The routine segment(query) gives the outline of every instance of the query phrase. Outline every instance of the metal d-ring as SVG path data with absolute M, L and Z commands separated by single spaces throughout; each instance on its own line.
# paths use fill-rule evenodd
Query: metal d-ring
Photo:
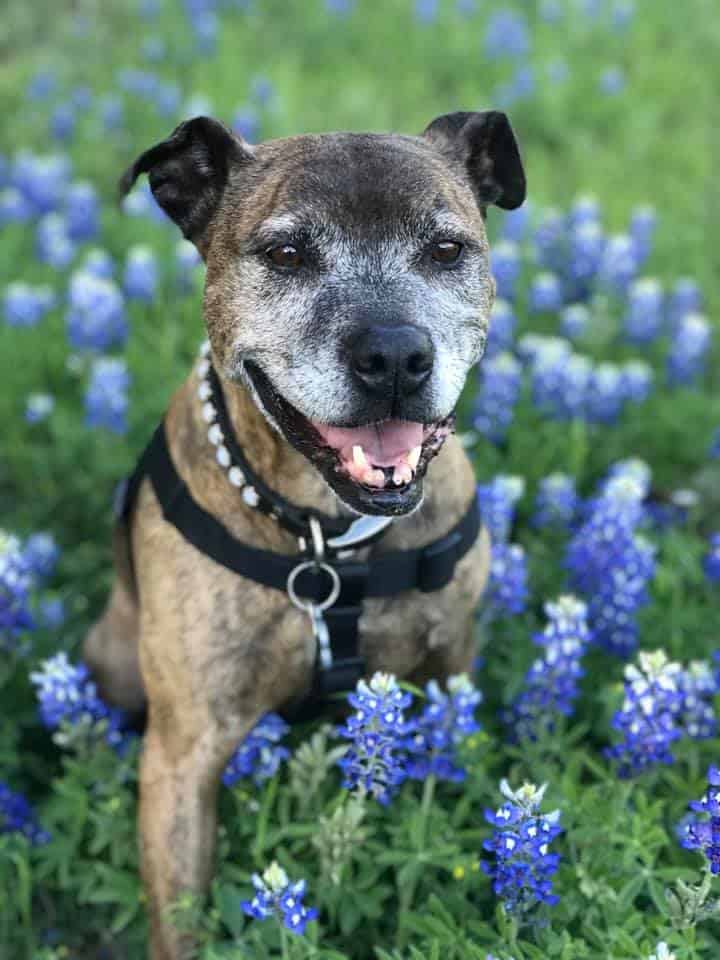
M 332 606 L 336 601 L 340 593 L 341 583 L 339 574 L 333 567 L 326 563 L 313 560 L 309 560 L 300 563 L 291 571 L 288 577 L 286 587 L 288 595 L 292 603 L 299 609 L 304 611 L 312 616 L 314 612 L 322 612 Z M 304 600 L 298 596 L 295 590 L 295 582 L 299 574 L 308 569 L 322 570 L 330 576 L 332 584 L 329 595 L 320 603 Z

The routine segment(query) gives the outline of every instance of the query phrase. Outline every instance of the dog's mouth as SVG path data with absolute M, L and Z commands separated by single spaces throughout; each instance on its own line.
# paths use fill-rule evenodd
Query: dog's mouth
M 351 427 L 332 426 L 307 418 L 279 393 L 270 380 L 256 364 L 246 363 L 245 368 L 265 410 L 281 430 L 286 439 L 313 464 L 343 502 L 360 513 L 386 515 L 403 515 L 414 509 L 422 499 L 422 482 L 428 465 L 441 449 L 446 438 L 454 429 L 454 413 L 430 423 L 392 419 Z

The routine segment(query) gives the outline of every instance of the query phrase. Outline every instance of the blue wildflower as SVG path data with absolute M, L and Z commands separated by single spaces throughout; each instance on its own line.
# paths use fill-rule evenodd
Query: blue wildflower
M 688 849 L 701 851 L 707 859 L 713 876 L 720 874 L 720 768 L 711 765 L 707 773 L 708 789 L 700 801 L 694 801 L 689 804 L 691 810 L 702 815 L 702 819 L 696 818 L 688 822 L 685 827 L 685 835 L 681 844 Z
M 153 96 L 152 101 L 158 114 L 162 117 L 166 117 L 170 119 L 176 118 L 181 109 L 182 91 L 176 84 L 170 83 L 159 83 L 156 88 Z
M 520 614 L 525 610 L 528 595 L 527 578 L 527 563 L 524 550 L 520 545 L 500 542 L 492 547 L 488 581 L 483 600 L 483 618 L 489 619 Z
M 512 348 L 517 321 L 515 313 L 511 304 L 501 298 L 497 298 L 491 309 L 489 330 L 485 353 L 485 358 L 490 357 Z
M 553 528 L 567 529 L 572 524 L 579 506 L 579 499 L 576 489 L 575 479 L 571 475 L 558 472 L 549 475 L 541 480 L 539 484 L 532 521 L 533 525 L 538 528 Z
M 496 857 L 493 862 L 482 861 L 481 865 L 485 873 L 492 879 L 494 892 L 502 901 L 506 910 L 513 914 L 525 915 L 539 904 L 556 905 L 559 899 L 553 892 L 552 877 L 559 867 L 559 854 L 549 852 L 549 845 L 561 832 L 559 810 L 544 815 L 539 812 L 546 788 L 527 783 L 514 792 L 504 779 L 499 786 L 506 801 L 497 811 L 485 811 L 486 820 L 496 828 L 491 838 L 483 842 L 483 848 Z
M 601 224 L 593 220 L 580 221 L 570 232 L 568 238 L 569 246 L 565 272 L 571 284 L 574 296 L 579 299 L 586 298 L 603 264 L 607 246 L 607 240 Z
M 593 368 L 588 386 L 586 398 L 586 416 L 589 422 L 610 424 L 615 422 L 621 414 L 625 400 L 625 383 L 622 370 L 618 365 L 607 363 L 600 363 Z
M 237 109 L 233 117 L 231 125 L 234 132 L 250 143 L 256 143 L 260 138 L 260 117 L 256 110 L 250 106 L 245 106 Z
M 506 83 L 500 84 L 496 89 L 493 98 L 499 107 L 509 107 L 517 101 L 531 96 L 535 89 L 535 75 L 532 65 L 525 63 L 521 63 L 514 68 L 511 78 Z
M 590 633 L 587 621 L 587 605 L 573 596 L 567 595 L 545 604 L 545 611 L 549 621 L 542 633 L 534 635 L 534 642 L 543 649 L 543 655 L 534 662 L 526 674 L 523 690 L 509 709 L 504 712 L 504 720 L 515 741 L 525 738 L 535 741 L 541 734 L 553 732 L 558 716 L 571 716 L 579 691 L 579 681 L 584 674 L 581 663 L 590 641 Z
M 112 133 L 118 131 L 123 127 L 125 118 L 124 105 L 121 99 L 114 95 L 106 95 L 99 100 L 98 105 L 99 117 L 105 132 Z
M 177 284 L 183 292 L 190 292 L 193 288 L 193 277 L 197 268 L 202 262 L 199 252 L 191 241 L 183 239 L 177 242 L 174 251 L 174 261 Z
M 13 282 L 6 287 L 3 298 L 3 309 L 5 322 L 11 327 L 31 327 L 40 322 L 48 311 L 53 307 L 55 298 L 50 287 L 45 285 L 39 286 L 34 286 L 21 282 Z
M 226 786 L 231 787 L 243 778 L 252 777 L 255 783 L 259 784 L 275 775 L 281 763 L 289 757 L 289 750 L 279 743 L 289 730 L 288 724 L 276 713 L 268 713 L 259 721 L 237 748 L 227 765 L 221 780 Z
M 656 339 L 662 331 L 664 319 L 664 299 L 662 287 L 655 278 L 644 278 L 634 281 L 631 285 L 628 292 L 627 308 L 625 314 L 623 323 L 625 336 L 631 342 L 639 344 L 647 344 Z
M 274 916 L 287 929 L 299 935 L 303 934 L 308 923 L 317 917 L 318 911 L 314 908 L 305 907 L 302 902 L 306 891 L 306 884 L 304 880 L 297 882 L 290 882 L 285 871 L 274 861 L 261 875 L 253 874 L 252 880 L 255 891 L 252 901 L 243 901 L 241 905 L 244 912 L 255 919 L 264 920 Z
M 567 81 L 570 76 L 570 69 L 566 60 L 560 57 L 554 57 L 545 64 L 545 73 L 547 78 L 552 84 L 559 85 Z
M 44 597 L 37 603 L 37 616 L 39 624 L 45 628 L 52 629 L 57 629 L 63 625 L 66 616 L 65 605 L 62 599 L 58 597 Z
M 128 405 L 127 394 L 130 382 L 130 376 L 124 361 L 116 358 L 100 357 L 92 365 L 90 379 L 85 396 L 85 422 L 89 427 L 106 429 L 116 433 L 124 433 L 127 428 L 126 416 Z
M 548 208 L 542 212 L 533 237 L 536 259 L 540 266 L 548 270 L 559 271 L 565 266 L 566 260 L 565 244 L 566 234 L 566 227 L 565 218 L 562 212 L 553 208 Z
M 489 533 L 491 542 L 495 544 L 507 541 L 513 525 L 515 509 L 516 505 L 523 495 L 525 485 L 522 476 L 496 475 L 488 484 L 478 484 L 477 489 L 478 503 L 482 520 Z
M 484 49 L 486 57 L 490 60 L 495 60 L 505 58 L 521 58 L 528 55 L 530 48 L 530 35 L 527 20 L 525 16 L 509 8 L 501 8 L 492 12 L 487 23 L 484 39 Z
M 655 208 L 649 205 L 644 205 L 635 208 L 632 212 L 629 232 L 634 242 L 640 260 L 644 262 L 651 252 L 657 223 L 657 214 Z
M 10 650 L 15 648 L 18 636 L 34 626 L 29 607 L 32 576 L 22 545 L 17 537 L 0 530 L 0 649 Z
M 65 211 L 68 234 L 71 240 L 78 243 L 90 241 L 98 235 L 100 228 L 100 208 L 97 194 L 93 186 L 87 182 L 78 181 L 70 185 L 67 192 L 65 204 Z
M 589 308 L 583 304 L 576 303 L 567 306 L 561 311 L 560 328 L 562 336 L 571 339 L 581 338 L 588 330 L 590 323 L 591 316 Z
M 667 306 L 668 322 L 670 331 L 674 332 L 679 321 L 688 314 L 701 313 L 703 308 L 703 301 L 701 292 L 695 280 L 689 277 L 681 277 L 675 283 L 670 293 Z
M 369 794 L 384 805 L 388 804 L 400 783 L 406 778 L 404 740 L 408 728 L 404 716 L 404 711 L 412 702 L 412 696 L 399 687 L 394 676 L 377 672 L 369 682 L 359 680 L 356 691 L 348 695 L 348 701 L 355 711 L 338 730 L 339 735 L 351 742 L 347 751 L 338 762 L 343 772 L 343 786 L 358 793 L 362 797 Z
M 157 293 L 158 281 L 158 271 L 156 258 L 152 249 L 143 245 L 136 245 L 128 251 L 124 275 L 123 285 L 126 296 L 132 300 L 138 300 L 148 303 L 152 302 Z
M 567 420 L 581 418 L 585 415 L 592 372 L 592 364 L 587 357 L 572 352 L 570 344 L 559 338 L 545 338 L 537 337 L 529 356 L 531 363 L 531 387 L 534 404 L 540 412 L 554 419 Z M 530 337 L 524 337 L 519 346 L 527 356 Z
M 588 194 L 584 194 L 576 197 L 569 211 L 568 220 L 570 227 L 574 229 L 586 223 L 599 223 L 601 214 L 601 210 L 599 201 L 596 196 Z
M 414 779 L 423 780 L 432 775 L 442 780 L 460 782 L 466 778 L 466 772 L 459 762 L 458 747 L 469 736 L 479 730 L 480 726 L 475 717 L 475 712 L 482 699 L 482 694 L 474 686 L 466 673 L 449 677 L 447 683 L 447 693 L 443 692 L 436 681 L 429 681 L 425 690 L 427 700 L 420 715 L 412 722 L 412 732 L 404 743 L 408 752 L 407 775 Z
M 31 205 L 18 188 L 9 187 L 4 189 L 0 190 L 0 227 L 10 223 L 23 223 L 29 220 L 33 216 L 33 211 Z
M 713 700 L 718 691 L 718 682 L 708 661 L 692 661 L 679 673 L 678 684 L 681 695 L 679 707 L 679 724 L 684 734 L 694 740 L 702 740 L 711 739 L 717 736 L 718 726 L 713 704 Z
M 41 845 L 50 841 L 50 835 L 39 826 L 35 815 L 28 801 L 22 794 L 12 791 L 6 783 L 0 781 L 0 834 L 7 833 L 20 833 L 33 845 Z
M 32 100 L 43 100 L 48 98 L 57 88 L 57 77 L 54 71 L 47 69 L 42 69 L 35 72 L 31 78 L 26 90 L 27 97 Z
M 520 395 L 522 384 L 522 368 L 511 353 L 502 352 L 483 361 L 479 369 L 480 386 L 474 401 L 473 422 L 475 429 L 487 438 L 496 443 L 503 441 L 513 420 L 515 407 Z
M 128 333 L 124 301 L 120 291 L 111 279 L 105 279 L 84 269 L 73 272 L 70 280 L 68 297 L 69 303 L 66 315 L 66 329 L 69 342 L 74 349 L 82 351 L 101 351 L 124 344 Z
M 708 580 L 715 582 L 720 582 L 720 532 L 712 533 L 709 539 L 709 548 L 703 562 L 703 569 Z
M 630 664 L 625 667 L 624 699 L 621 709 L 614 714 L 611 726 L 622 734 L 621 741 L 606 749 L 606 756 L 618 762 L 618 774 L 624 778 L 641 773 L 657 764 L 671 764 L 674 760 L 670 745 L 683 735 L 678 719 L 682 704 L 680 682 L 682 669 L 680 664 L 669 661 L 663 650 L 651 652 L 640 651 L 638 666 Z
M 532 207 L 530 203 L 527 201 L 519 207 L 505 213 L 502 218 L 502 238 L 513 243 L 521 243 L 526 237 L 529 231 Z
M 614 96 L 620 94 L 624 89 L 626 85 L 626 80 L 623 70 L 618 66 L 614 65 L 606 68 L 601 73 L 598 84 L 600 92 L 609 96 Z
M 11 186 L 19 190 L 29 207 L 33 216 L 41 216 L 59 209 L 64 198 L 71 177 L 71 165 L 67 156 L 62 154 L 40 155 L 24 150 L 16 154 L 11 174 Z
M 69 233 L 67 219 L 59 213 L 48 213 L 41 218 L 36 227 L 36 253 L 39 260 L 58 270 L 66 268 L 74 258 L 76 251 L 76 247 Z
M 32 393 L 27 396 L 25 410 L 25 418 L 26 422 L 33 424 L 41 422 L 47 419 L 53 412 L 55 405 L 55 401 L 52 395 L 44 393 Z
M 438 10 L 438 0 L 415 0 L 415 17 L 418 22 L 425 25 L 434 23 L 437 18 Z
M 625 400 L 634 403 L 640 403 L 646 400 L 652 390 L 654 378 L 654 371 L 650 365 L 640 360 L 626 362 L 620 369 L 622 378 L 621 389 Z
M 707 455 L 712 459 L 720 459 L 720 427 L 717 427 L 712 437 Z
M 514 243 L 504 240 L 496 244 L 492 251 L 491 258 L 491 269 L 497 285 L 497 297 L 511 301 L 515 299 L 517 282 L 519 278 L 521 267 L 521 261 L 519 249 Z
M 275 98 L 276 92 L 274 84 L 268 77 L 261 75 L 257 75 L 252 78 L 250 86 L 250 94 L 252 99 L 263 106 L 267 106 Z
M 109 280 L 113 278 L 115 267 L 113 259 L 109 252 L 99 247 L 95 247 L 88 250 L 81 264 L 81 270 L 94 276 L 102 279 Z
M 617 234 L 609 237 L 605 246 L 599 270 L 599 278 L 605 286 L 615 293 L 624 294 L 637 273 L 640 264 L 637 250 L 633 238 L 626 234 Z
M 166 53 L 166 45 L 164 39 L 158 35 L 151 35 L 143 38 L 141 45 L 141 54 L 144 59 L 151 63 L 158 63 L 165 59 Z
M 53 109 L 50 116 L 50 132 L 52 137 L 57 140 L 63 142 L 67 142 L 71 140 L 75 132 L 77 121 L 77 115 L 76 110 L 73 104 L 67 102 L 56 105 Z
M 531 312 L 547 312 L 559 310 L 563 303 L 563 295 L 561 282 L 556 274 L 546 271 L 538 274 L 532 279 L 529 290 L 528 306 Z
M 667 373 L 671 384 L 690 384 L 703 373 L 711 338 L 711 328 L 706 318 L 702 314 L 690 313 L 680 318 L 675 327 L 667 360 Z
M 26 564 L 33 577 L 39 580 L 46 580 L 53 574 L 60 554 L 60 549 L 52 535 L 47 532 L 38 532 L 29 536 L 25 543 L 23 551 Z
M 122 209 L 125 214 L 134 217 L 147 217 L 160 222 L 167 222 L 168 218 L 153 196 L 151 189 L 147 181 L 142 181 L 122 200 Z

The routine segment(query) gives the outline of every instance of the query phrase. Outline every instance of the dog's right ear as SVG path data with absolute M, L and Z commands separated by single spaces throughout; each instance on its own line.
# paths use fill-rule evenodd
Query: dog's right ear
M 128 193 L 141 173 L 147 173 L 152 192 L 158 204 L 180 228 L 184 236 L 192 241 L 204 256 L 209 240 L 209 228 L 225 188 L 231 166 L 248 164 L 253 158 L 252 147 L 221 123 L 208 117 L 198 117 L 181 123 L 168 138 L 145 151 L 122 176 L 119 185 L 121 197 Z

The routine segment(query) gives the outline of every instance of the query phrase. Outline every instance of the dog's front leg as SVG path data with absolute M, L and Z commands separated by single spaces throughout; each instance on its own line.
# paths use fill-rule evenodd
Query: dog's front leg
M 238 743 L 250 730 L 256 718 L 228 727 L 209 724 L 195 715 L 193 719 L 197 725 L 192 731 L 187 728 L 187 718 L 171 722 L 164 716 L 162 724 L 153 719 L 151 704 L 149 727 L 145 737 L 140 779 L 140 829 L 142 870 L 150 916 L 150 960 L 184 960 L 194 955 L 193 936 L 176 930 L 168 915 L 168 908 L 184 891 L 204 895 L 212 878 L 217 821 L 216 804 L 219 780 L 225 765 Z

